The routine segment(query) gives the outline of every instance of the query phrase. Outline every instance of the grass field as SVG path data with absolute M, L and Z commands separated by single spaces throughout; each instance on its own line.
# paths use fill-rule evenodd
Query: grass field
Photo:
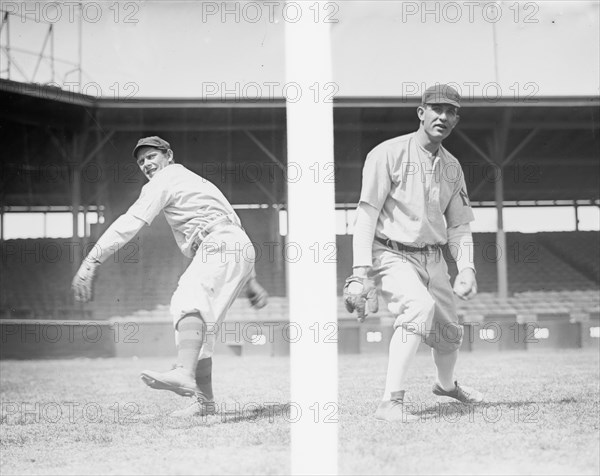
M 462 353 L 456 370 L 459 381 L 485 392 L 488 405 L 480 406 L 459 405 L 430 393 L 435 370 L 428 354 L 418 354 L 416 364 L 411 370 L 407 394 L 412 406 L 422 418 L 418 422 L 393 424 L 375 421 L 371 416 L 383 391 L 386 357 L 361 355 L 351 359 L 342 359 L 340 365 L 340 473 L 348 474 L 599 474 L 599 354 L 597 350 L 538 352 Z
M 169 392 L 150 390 L 137 379 L 140 369 L 169 369 L 170 361 L 163 359 L 115 359 L 0 362 L 0 379 L 2 414 L 0 425 L 0 474 L 289 474 L 290 424 L 283 409 L 289 401 L 288 358 L 216 356 L 214 368 L 215 389 L 220 410 L 218 415 L 181 421 L 165 416 L 188 401 Z M 599 350 L 547 352 L 463 353 L 458 364 L 458 379 L 485 392 L 490 404 L 477 407 L 454 405 L 429 393 L 434 370 L 428 354 L 418 354 L 410 376 L 409 392 L 413 407 L 421 416 L 421 422 L 392 424 L 375 421 L 372 416 L 383 388 L 386 359 L 384 355 L 340 356 L 339 468 L 341 474 L 599 474 Z
M 32 361 L 5 361 L 0 363 L 2 422 L 0 426 L 0 474 L 189 474 L 270 474 L 289 473 L 289 424 L 275 404 L 289 402 L 288 359 L 266 359 L 232 357 L 214 358 L 214 386 L 221 410 L 218 415 L 182 421 L 167 417 L 168 412 L 185 406 L 190 400 L 166 391 L 158 391 L 146 387 L 139 378 L 139 372 L 144 369 L 169 370 L 172 361 L 163 359 L 115 359 Z M 19 406 L 16 411 L 10 405 L 15 403 Z

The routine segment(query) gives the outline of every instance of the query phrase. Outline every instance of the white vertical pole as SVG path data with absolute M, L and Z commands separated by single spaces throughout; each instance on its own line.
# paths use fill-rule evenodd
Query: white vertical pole
M 498 297 L 503 300 L 506 300 L 508 296 L 508 283 L 507 260 L 508 251 L 506 247 L 506 237 L 503 222 L 503 201 L 504 197 L 503 184 L 503 179 L 502 175 L 505 171 L 500 165 L 500 172 L 495 183 L 495 195 L 497 214 L 497 230 L 496 237 L 498 257 L 497 265 Z
M 82 93 L 82 40 L 83 18 L 83 7 L 81 1 L 79 4 L 80 16 L 79 14 L 78 37 L 78 84 L 79 90 L 77 92 Z
M 315 3 L 292 2 L 302 10 L 301 18 L 285 22 L 286 58 L 286 97 L 288 161 L 288 241 L 286 254 L 288 270 L 288 293 L 290 304 L 290 329 L 298 329 L 298 338 L 290 334 L 291 350 L 291 474 L 337 474 L 337 343 L 328 338 L 332 329 L 337 330 L 336 265 L 330 254 L 335 246 L 335 195 L 333 175 L 333 104 L 325 101 L 326 85 L 331 82 L 330 29 L 328 24 L 315 16 Z

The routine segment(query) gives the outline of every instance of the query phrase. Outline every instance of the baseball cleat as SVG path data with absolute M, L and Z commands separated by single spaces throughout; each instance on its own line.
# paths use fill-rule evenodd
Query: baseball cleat
M 397 392 L 392 392 L 392 398 L 388 401 L 381 401 L 374 415 L 376 420 L 392 422 L 401 422 L 405 423 L 414 422 L 419 420 L 419 416 L 414 414 L 409 411 L 403 399 L 404 395 L 404 391 Z
M 435 395 L 449 397 L 457 400 L 463 403 L 481 403 L 483 400 L 483 393 L 472 388 L 464 386 L 460 386 L 456 380 L 455 383 L 455 389 L 448 391 L 444 390 L 439 384 L 435 383 L 432 390 Z
M 197 394 L 190 405 L 182 409 L 174 411 L 169 414 L 170 417 L 179 418 L 187 418 L 203 416 L 214 415 L 216 412 L 216 406 L 214 401 L 208 400 L 202 395 Z
M 152 388 L 172 391 L 182 396 L 194 396 L 198 390 L 194 377 L 186 373 L 183 367 L 177 367 L 165 372 L 158 372 L 147 370 L 141 372 L 141 380 L 147 385 Z

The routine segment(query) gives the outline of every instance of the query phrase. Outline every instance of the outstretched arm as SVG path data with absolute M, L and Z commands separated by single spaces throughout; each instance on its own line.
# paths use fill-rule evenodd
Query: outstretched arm
M 130 214 L 126 213 L 115 220 L 101 236 L 93 248 L 88 255 L 86 259 L 90 258 L 100 263 L 102 263 L 126 244 L 140 231 L 145 224 L 144 221 Z
M 93 282 L 98 266 L 132 239 L 140 230 L 145 225 L 144 221 L 130 214 L 125 213 L 112 223 L 109 228 L 105 231 L 90 252 L 83 261 L 79 269 L 72 282 L 72 289 L 77 301 L 87 302 L 93 298 Z

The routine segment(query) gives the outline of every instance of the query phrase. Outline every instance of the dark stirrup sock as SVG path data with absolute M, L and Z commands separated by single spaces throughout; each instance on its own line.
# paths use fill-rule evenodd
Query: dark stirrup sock
M 196 369 L 195 376 L 196 383 L 198 387 L 204 396 L 209 400 L 213 400 L 214 398 L 212 384 L 212 356 L 198 361 Z
M 403 403 L 404 400 L 405 390 L 403 390 L 399 391 L 391 392 L 390 397 L 390 401 L 392 401 L 398 403 Z
M 185 315 L 179 322 L 177 326 L 178 337 L 177 364 L 182 367 L 192 375 L 194 375 L 200 351 L 203 344 L 204 330 L 204 322 L 199 313 Z

